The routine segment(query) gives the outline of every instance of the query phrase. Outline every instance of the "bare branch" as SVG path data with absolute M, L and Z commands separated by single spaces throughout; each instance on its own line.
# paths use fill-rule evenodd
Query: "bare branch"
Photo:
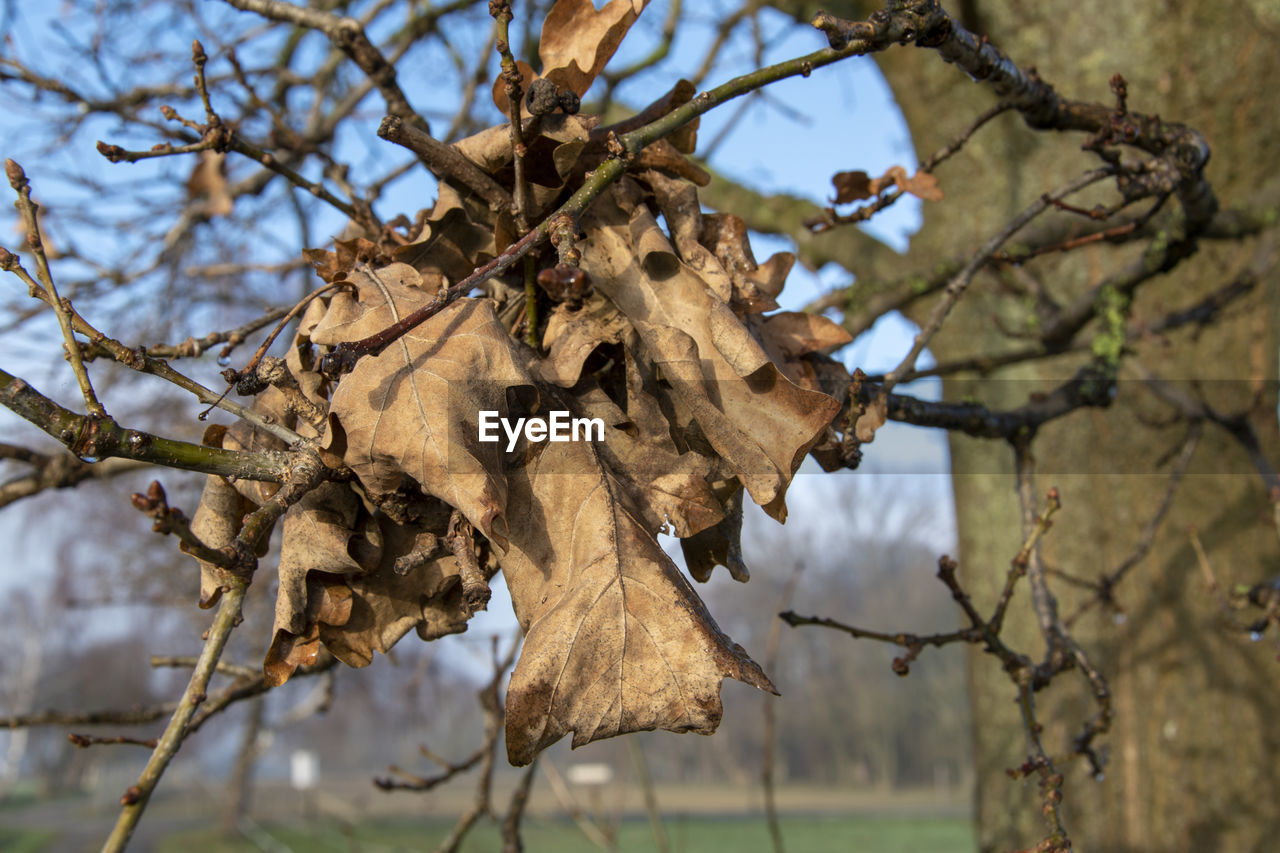
M 124 850 L 157 784 L 188 733 L 187 727 L 200 705 L 207 697 L 208 684 L 231 632 L 240 619 L 240 612 L 247 583 L 233 583 L 224 593 L 198 662 L 180 702 L 137 782 L 127 790 L 121 798 L 122 810 L 115 826 L 104 844 L 104 853 L 113 853 Z

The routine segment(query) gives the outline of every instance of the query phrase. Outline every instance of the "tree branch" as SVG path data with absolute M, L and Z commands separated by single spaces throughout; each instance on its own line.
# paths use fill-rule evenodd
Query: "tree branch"
M 124 850 L 158 782 L 187 735 L 187 726 L 199 706 L 206 698 L 209 681 L 232 630 L 239 620 L 247 582 L 234 582 L 223 595 L 220 607 L 209 630 L 207 639 L 191 678 L 178 706 L 137 782 L 127 790 L 121 799 L 123 808 L 115 826 L 103 846 L 104 853 L 117 853 Z
M 0 404 L 4 405 L 54 438 L 83 460 L 93 462 L 108 458 L 122 458 L 173 468 L 269 482 L 283 482 L 289 465 L 287 454 L 275 451 L 232 451 L 175 440 L 119 426 L 111 418 L 77 414 L 64 408 L 38 392 L 23 380 L 0 369 Z

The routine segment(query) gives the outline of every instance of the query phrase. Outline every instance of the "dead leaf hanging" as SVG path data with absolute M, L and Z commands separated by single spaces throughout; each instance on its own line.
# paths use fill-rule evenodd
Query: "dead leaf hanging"
M 649 0 L 612 0 L 598 11 L 591 0 L 557 0 L 544 21 L 539 47 L 543 77 L 582 96 L 613 55 L 632 24 L 648 4 Z
M 783 375 L 722 298 L 717 297 L 699 275 L 681 262 L 645 205 L 633 203 L 636 186 L 625 179 L 602 197 L 585 217 L 587 237 L 583 244 L 583 267 L 638 331 L 646 359 L 656 365 L 689 407 L 713 447 L 733 469 L 755 501 L 778 520 L 785 518 L 784 492 L 805 453 L 833 418 L 839 406 L 828 396 L 798 388 Z
M 507 742 L 510 762 L 525 765 L 542 749 L 573 731 L 575 746 L 626 732 L 656 729 L 710 733 L 717 727 L 722 711 L 718 690 L 723 677 L 731 677 L 771 692 L 776 692 L 760 668 L 719 630 L 692 588 L 638 519 L 589 443 L 549 444 L 532 465 L 510 476 L 511 548 L 501 561 L 526 640 L 508 689 Z
M 504 540 L 505 485 L 498 445 L 478 442 L 478 412 L 505 409 L 505 387 L 528 383 L 515 343 L 497 321 L 490 303 L 480 300 L 460 300 L 400 339 L 376 357 L 365 358 L 339 384 L 331 400 L 330 429 L 324 445 L 330 449 L 342 448 L 344 459 L 371 493 L 382 496 L 398 491 L 407 476 L 425 492 L 462 511 L 477 529 L 501 544 Z M 312 339 L 323 346 L 358 339 L 384 328 L 428 300 L 432 293 L 413 285 L 421 280 L 413 269 L 400 264 L 353 276 L 359 297 L 337 294 L 326 317 L 312 333 Z

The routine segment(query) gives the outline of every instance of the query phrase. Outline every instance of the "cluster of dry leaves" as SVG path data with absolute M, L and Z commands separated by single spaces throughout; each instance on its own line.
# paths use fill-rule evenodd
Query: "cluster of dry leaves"
M 692 587 L 655 539 L 664 530 L 680 538 L 692 575 L 704 581 L 717 564 L 746 580 L 738 542 L 744 492 L 778 521 L 784 521 L 786 488 L 805 454 L 826 439 L 847 391 L 848 375 L 821 354 L 848 341 L 845 331 L 823 317 L 775 310 L 792 258 L 784 254 L 756 264 L 741 220 L 729 214 L 703 215 L 690 176 L 698 173 L 669 142 L 660 157 L 642 157 L 578 219 L 576 246 L 588 291 L 542 293 L 538 352 L 519 340 L 525 298 L 521 276 L 492 281 L 483 296 L 458 300 L 335 382 L 316 368 L 329 348 L 382 330 L 499 253 L 516 238 L 512 219 L 446 180 L 422 227 L 307 253 L 323 279 L 347 284 L 309 303 L 278 380 L 257 398 L 255 407 L 313 440 L 327 463 L 354 471 L 353 481 L 325 483 L 284 514 L 274 635 L 264 666 L 270 683 L 280 684 L 324 646 L 349 665 L 362 666 L 413 629 L 425 640 L 460 631 L 487 596 L 486 581 L 501 569 L 526 639 L 506 697 L 509 760 L 521 765 L 570 731 L 576 745 L 620 733 L 657 728 L 710 733 L 721 718 L 720 683 L 726 675 L 769 691 L 773 687 L 757 664 L 719 629 Z M 605 156 L 605 134 L 594 117 L 554 114 L 527 122 L 530 222 L 546 218 Z M 543 76 L 584 92 L 644 3 L 616 0 L 597 12 L 589 0 L 559 0 L 549 15 L 542 42 Z M 478 441 L 478 413 L 485 409 L 513 418 L 560 410 L 606 423 L 604 441 L 506 445 Z M 193 526 L 215 548 L 231 542 L 245 513 L 271 496 L 275 485 L 210 478 Z M 512 187 L 512 146 L 508 127 L 495 127 L 457 144 L 459 150 L 504 186 Z M 279 448 L 280 442 L 241 422 L 218 439 L 225 448 Z M 202 604 L 211 606 L 223 580 L 215 566 L 203 565 Z M 549 249 L 536 263 L 551 269 L 559 258 Z

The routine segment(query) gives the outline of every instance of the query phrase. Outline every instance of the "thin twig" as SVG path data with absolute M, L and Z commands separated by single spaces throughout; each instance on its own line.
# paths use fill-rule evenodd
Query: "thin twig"
M 510 803 L 502 823 L 503 853 L 523 853 L 524 848 L 520 833 L 520 827 L 530 795 L 539 759 L 535 758 L 524 770 L 516 787 L 512 793 Z
M 487 578 L 479 565 L 475 551 L 474 531 L 470 523 L 460 511 L 452 510 L 444 542 L 456 558 L 462 590 L 463 603 L 466 611 L 469 615 L 485 609 L 491 596 L 491 592 Z
M 1033 609 L 1038 619 L 1041 633 L 1050 654 L 1054 653 L 1064 631 L 1059 617 L 1056 598 L 1049 588 L 1039 548 L 1032 544 L 1019 555 L 1026 568 Z M 1020 503 L 1024 535 L 1029 539 L 1041 522 L 1035 512 L 1034 458 L 1031 453 L 1029 441 L 1023 440 L 1013 442 L 1015 454 L 1016 488 Z M 1051 505 L 1056 509 L 1061 504 L 1056 487 L 1049 492 Z
M 1011 109 L 1013 105 L 1007 101 L 1001 101 L 984 111 L 962 132 L 919 165 L 917 174 L 932 174 L 940 165 L 960 151 L 976 132 L 995 117 Z M 837 215 L 829 208 L 824 211 L 825 216 L 813 219 L 809 230 L 815 233 L 821 233 L 836 225 L 864 222 L 897 202 L 905 193 L 904 189 L 898 188 L 877 197 L 874 201 L 855 209 L 850 214 Z
M 5 170 L 11 186 L 17 194 L 16 206 L 22 215 L 26 232 L 26 243 L 36 260 L 38 274 L 47 296 L 45 300 L 54 310 L 63 336 L 66 354 L 75 375 L 90 416 L 96 418 L 106 417 L 106 410 L 98 400 L 83 360 L 79 344 L 75 338 L 71 317 L 70 304 L 59 297 L 49 264 L 39 226 L 38 207 L 30 198 L 30 183 L 21 166 L 10 158 L 5 160 Z
M 234 329 L 209 333 L 198 338 L 192 336 L 178 344 L 165 344 L 147 347 L 147 353 L 158 358 L 180 358 L 199 357 L 217 344 L 226 344 L 218 357 L 221 359 L 229 357 L 230 353 L 251 334 L 278 320 L 287 314 L 290 309 L 284 308 L 276 308 Z M 92 358 L 97 355 L 97 351 L 87 347 L 86 357 Z
M 1112 167 L 1104 167 L 1086 172 L 1054 191 L 1043 195 L 1015 216 L 972 255 L 969 260 L 943 288 L 942 294 L 914 339 L 911 347 L 896 367 L 885 376 L 882 391 L 888 393 L 914 368 L 917 359 L 941 327 L 943 323 L 978 271 L 985 265 L 996 250 L 1033 219 L 1052 206 L 1053 202 L 1076 192 L 1115 173 Z
M 167 702 L 152 706 L 129 709 L 109 709 L 82 711 L 62 711 L 53 709 L 14 715 L 0 718 L 0 729 L 13 729 L 49 726 L 114 725 L 140 725 L 155 721 L 173 713 L 180 703 Z
M 1043 813 L 1050 830 L 1050 835 L 1035 849 L 1044 853 L 1070 853 L 1071 847 L 1069 836 L 1063 823 L 1059 805 L 1062 799 L 1061 788 L 1065 778 L 1058 771 L 1043 745 L 1041 737 L 1042 726 L 1036 717 L 1034 699 L 1034 689 L 1027 679 L 1018 682 L 1018 703 L 1028 744 L 1029 761 L 1019 770 L 1023 776 L 1035 773 L 1039 776 L 1041 792 L 1044 802 Z
M 340 288 L 351 288 L 348 282 L 343 281 L 325 285 L 307 294 L 292 307 L 279 317 L 276 325 L 255 351 L 244 368 L 237 372 L 237 376 L 252 376 L 257 374 L 259 365 L 266 353 L 279 335 L 293 319 L 297 317 L 312 301 L 321 296 Z
M 785 848 L 777 811 L 775 780 L 777 697 L 765 696 L 763 703 L 764 725 L 761 770 L 761 778 L 764 791 L 766 817 L 775 853 L 784 853 Z M 767 673 L 777 671 L 783 620 L 779 618 L 771 620 L 770 630 L 766 646 L 764 668 Z M 804 568 L 804 563 L 798 560 L 779 598 L 779 612 L 789 608 Z
M 241 572 L 227 572 L 225 585 L 219 591 L 220 605 L 183 697 L 137 783 L 129 788 L 122 798 L 122 811 L 103 848 L 104 853 L 114 853 L 125 848 L 155 787 L 185 738 L 218 709 L 206 709 L 202 717 L 196 718 L 197 708 L 206 701 L 208 685 L 231 632 L 240 621 L 244 595 L 256 565 L 256 552 L 263 538 L 288 507 L 299 500 L 323 478 L 323 466 L 313 452 L 296 454 L 290 466 L 289 478 L 274 496 L 247 517 L 232 546 L 241 563 Z M 237 688 L 227 692 L 227 704 L 239 697 Z
M 186 728 L 199 706 L 206 698 L 209 681 L 232 630 L 239 620 L 247 582 L 234 581 L 224 592 L 199 660 L 181 700 L 137 782 L 126 791 L 121 800 L 123 806 L 119 818 L 103 846 L 103 853 L 116 853 L 125 849 L 158 782 L 187 735 Z
M 122 744 L 142 746 L 153 750 L 158 744 L 157 738 L 142 739 L 126 736 L 102 736 L 77 733 L 68 733 L 68 741 L 75 747 L 85 749 L 95 745 L 105 745 Z
M 606 853 L 614 849 L 608 837 L 584 811 L 574 798 L 563 777 L 547 755 L 540 756 L 539 762 L 552 790 L 560 805 L 587 839 Z
M 482 283 L 506 270 L 549 237 L 552 225 L 564 215 L 576 219 L 603 191 L 623 174 L 629 161 L 650 144 L 669 135 L 694 119 L 728 101 L 780 80 L 810 74 L 814 69 L 854 56 L 882 50 L 904 39 L 904 33 L 912 26 L 910 17 L 891 17 L 889 22 L 866 37 L 852 40 L 839 49 L 827 48 L 742 75 L 694 97 L 654 121 L 635 130 L 615 136 L 614 156 L 606 159 L 562 206 L 498 256 L 450 288 L 438 290 L 433 300 L 384 330 L 359 341 L 341 343 L 322 359 L 321 371 L 333 378 L 350 371 L 361 357 L 374 354 Z M 234 3 L 270 3 L 274 0 L 227 0 Z
M 149 660 L 150 666 L 154 668 L 194 668 L 198 663 L 200 658 L 192 656 L 168 656 L 152 655 Z M 255 678 L 261 676 L 261 668 L 256 668 L 223 661 L 219 661 L 215 668 L 217 673 L 238 678 Z
M 626 737 L 628 749 L 637 778 L 640 785 L 646 813 L 654 841 L 654 849 L 660 853 L 668 853 L 670 846 L 662 820 L 662 816 L 652 778 L 644 757 L 643 751 L 635 737 Z
M 436 853 L 456 853 L 466 836 L 479 818 L 489 813 L 491 808 L 492 782 L 498 740 L 503 727 L 504 711 L 499 696 L 499 686 L 503 677 L 513 664 L 522 638 L 517 634 L 505 656 L 499 658 L 497 654 L 497 637 L 494 638 L 493 661 L 494 677 L 477 696 L 484 714 L 485 732 L 482 748 L 483 753 L 482 764 L 473 801 L 460 817 L 449 834 L 436 849 Z
M 128 459 L 112 459 L 94 463 L 87 463 L 78 458 L 66 454 L 55 457 L 46 457 L 39 463 L 36 471 L 30 475 L 12 478 L 0 485 L 0 508 L 50 489 L 68 488 L 90 479 L 103 480 L 140 470 L 149 463 Z
M 452 179 L 485 200 L 492 210 L 508 210 L 512 202 L 510 194 L 488 175 L 453 146 L 439 141 L 400 116 L 388 115 L 382 121 L 377 131 L 379 137 L 412 151 L 437 177 Z
M 409 773 L 396 765 L 388 766 L 388 772 L 399 778 L 379 777 L 374 779 L 374 785 L 382 790 L 401 790 L 428 791 L 450 781 L 456 776 L 469 770 L 480 762 L 485 755 L 486 749 L 484 744 L 469 756 L 457 762 L 451 762 L 432 756 L 432 760 L 444 767 L 442 772 L 432 776 L 423 776 Z M 424 753 L 429 752 L 424 748 L 420 748 Z
M 495 21 L 495 49 L 499 55 L 504 93 L 507 99 L 510 136 L 512 145 L 513 193 L 511 210 L 515 221 L 517 236 L 522 237 L 529 231 L 530 187 L 527 175 L 527 146 L 525 141 L 522 114 L 523 91 L 520 72 L 509 45 L 509 26 L 512 16 L 510 2 L 490 2 L 489 10 Z M 540 339 L 538 333 L 538 305 L 533 256 L 525 255 L 523 272 L 525 299 L 525 342 L 532 348 L 537 349 Z
M 89 339 L 89 346 L 103 351 L 116 361 L 136 371 L 157 376 L 191 393 L 201 402 L 221 408 L 248 422 L 260 430 L 289 444 L 303 441 L 301 436 L 281 424 L 266 419 L 262 414 L 231 400 L 192 380 L 174 369 L 164 360 L 150 355 L 142 348 L 132 349 L 109 337 L 91 325 L 78 313 L 69 307 L 72 323 L 75 330 Z M 38 287 L 27 271 L 8 253 L 0 249 L 0 265 L 17 275 L 32 288 Z
M 395 69 L 369 39 L 359 21 L 353 18 L 344 18 L 318 9 L 297 6 L 282 0 L 223 0 L 237 9 L 254 12 L 270 19 L 320 31 L 328 37 L 335 47 L 355 62 L 382 94 L 389 113 L 413 122 L 425 132 L 429 129 L 425 120 L 410 106 L 406 96 L 396 81 Z
M 93 462 L 113 457 L 135 460 L 163 466 L 277 483 L 283 480 L 289 465 L 286 454 L 276 451 L 235 451 L 193 444 L 119 426 L 111 418 L 95 418 L 70 411 L 41 394 L 23 380 L 0 369 L 0 403 L 52 436 L 83 460 Z
M 1062 623 L 1068 628 L 1095 605 L 1103 605 L 1120 612 L 1114 597 L 1115 589 L 1128 573 L 1145 559 L 1150 552 L 1157 534 L 1191 463 L 1203 432 L 1203 421 L 1193 420 L 1188 427 L 1187 434 L 1170 474 L 1169 479 L 1157 509 L 1144 527 L 1132 552 L 1109 573 L 1101 575 L 1098 580 L 1087 584 L 1096 594 L 1080 604 Z

